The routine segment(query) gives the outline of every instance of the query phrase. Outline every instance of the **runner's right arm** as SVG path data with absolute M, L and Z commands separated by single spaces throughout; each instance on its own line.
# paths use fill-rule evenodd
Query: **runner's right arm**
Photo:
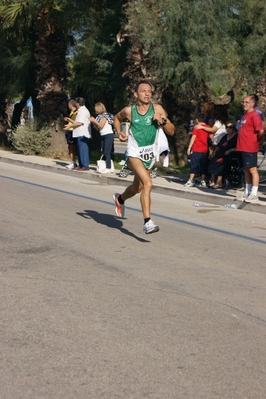
M 131 120 L 131 106 L 128 106 L 123 109 L 114 116 L 113 125 L 115 130 L 116 130 L 118 137 L 120 141 L 125 142 L 127 139 L 127 135 L 122 132 L 121 131 L 121 122 L 126 119 L 129 120 Z

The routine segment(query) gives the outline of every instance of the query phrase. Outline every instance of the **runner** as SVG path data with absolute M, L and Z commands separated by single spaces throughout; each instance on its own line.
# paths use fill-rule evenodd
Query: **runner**
M 118 217 L 124 217 L 125 207 L 124 202 L 138 193 L 140 193 L 140 199 L 144 220 L 144 225 L 143 230 L 144 234 L 150 234 L 159 231 L 159 227 L 150 219 L 152 180 L 150 176 L 150 170 L 155 163 L 156 155 L 158 151 L 158 133 L 160 126 L 167 135 L 174 135 L 175 127 L 168 119 L 165 111 L 161 105 L 157 104 L 152 104 L 151 100 L 152 96 L 152 86 L 148 81 L 142 80 L 137 85 L 135 89 L 134 95 L 136 99 L 136 104 L 126 107 L 116 114 L 114 118 L 114 127 L 118 135 L 120 141 L 125 141 L 128 139 L 128 165 L 135 175 L 133 182 L 122 194 L 117 193 L 113 195 L 116 206 L 115 212 Z M 128 137 L 120 130 L 120 123 L 126 119 L 130 120 L 130 127 Z

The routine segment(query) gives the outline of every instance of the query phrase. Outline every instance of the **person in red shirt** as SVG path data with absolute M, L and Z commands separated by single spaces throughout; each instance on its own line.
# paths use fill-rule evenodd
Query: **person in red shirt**
M 264 127 L 261 118 L 254 108 L 255 108 L 256 103 L 254 95 L 250 95 L 245 97 L 242 104 L 245 112 L 241 119 L 237 142 L 236 151 L 239 152 L 243 170 L 245 175 L 245 193 L 236 199 L 251 203 L 257 202 L 259 200 L 258 196 L 259 176 L 257 165 L 257 156 L 259 149 L 259 142 L 263 139 L 264 133 Z
M 210 126 L 202 122 L 204 118 L 202 115 L 199 115 L 195 122 L 197 126 L 201 122 L 202 128 L 197 128 L 195 126 L 192 132 L 190 141 L 187 152 L 187 155 L 190 156 L 190 174 L 189 179 L 184 186 L 187 187 L 195 187 L 195 175 L 201 175 L 201 180 L 200 187 L 206 187 L 206 181 L 208 166 L 208 151 L 209 153 L 208 144 L 208 137 L 211 135 L 203 129 L 205 127 L 211 127 Z

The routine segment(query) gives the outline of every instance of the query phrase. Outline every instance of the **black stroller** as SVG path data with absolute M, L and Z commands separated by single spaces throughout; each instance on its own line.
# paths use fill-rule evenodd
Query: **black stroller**
M 233 188 L 239 188 L 244 186 L 245 184 L 245 178 L 244 173 L 242 169 L 240 161 L 237 153 L 234 153 L 228 163 L 228 165 L 225 172 L 225 178 Z M 266 151 L 263 146 L 263 148 L 259 151 L 261 152 L 263 156 L 261 160 L 258 165 L 258 169 L 259 169 L 265 160 L 266 156 Z M 264 179 L 260 180 L 260 184 L 266 180 Z
M 126 163 L 125 162 L 122 168 L 119 173 L 119 176 L 125 178 L 131 173 L 131 171 Z
M 132 172 L 130 168 L 128 167 L 127 163 L 125 163 L 122 168 L 119 174 L 119 176 L 125 178 Z M 150 177 L 152 178 L 156 178 L 157 176 L 157 168 L 152 168 L 150 172 Z
M 225 180 L 229 183 L 231 187 L 235 188 L 239 188 L 244 186 L 244 184 L 245 180 L 243 171 L 241 165 L 240 160 L 237 153 L 233 153 L 233 154 L 230 160 L 228 161 L 227 166 L 225 172 Z

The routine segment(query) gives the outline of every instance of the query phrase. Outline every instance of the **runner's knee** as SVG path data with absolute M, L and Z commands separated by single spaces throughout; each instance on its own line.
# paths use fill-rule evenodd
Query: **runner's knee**
M 143 188 L 149 190 L 153 189 L 152 188 L 152 184 L 153 186 L 152 180 L 151 178 L 147 178 L 143 183 Z

